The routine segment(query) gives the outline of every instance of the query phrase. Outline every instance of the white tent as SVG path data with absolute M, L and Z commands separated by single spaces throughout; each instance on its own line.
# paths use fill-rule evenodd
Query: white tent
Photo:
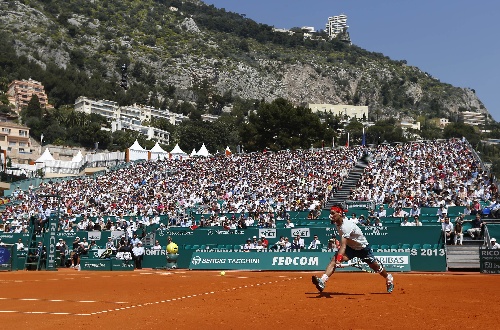
M 129 147 L 129 159 L 130 161 L 141 160 L 148 160 L 148 151 L 141 147 L 136 139 L 133 145 Z
M 72 162 L 81 162 L 83 160 L 83 156 L 80 150 L 79 150 L 77 154 L 72 158 Z
M 171 156 L 171 158 L 176 159 L 181 159 L 188 156 L 185 152 L 181 150 L 178 144 L 176 144 L 176 145 L 172 151 L 170 152 Z
M 157 141 L 155 145 L 150 151 L 151 153 L 151 159 L 154 160 L 160 159 L 164 159 L 168 157 L 168 152 L 167 152 L 162 148 L 161 147 Z
M 207 157 L 210 155 L 204 143 L 203 143 L 201 148 L 200 149 L 197 153 L 198 156 Z
M 195 157 L 197 154 L 195 149 L 193 149 L 190 155 L 191 157 Z
M 145 149 L 141 147 L 139 143 L 138 144 L 138 140 L 135 140 L 135 141 L 132 146 L 129 147 L 130 150 L 140 151 L 144 151 Z
M 39 163 L 40 163 L 48 161 L 52 161 L 55 160 L 51 154 L 48 148 L 46 148 L 43 154 L 34 162 Z

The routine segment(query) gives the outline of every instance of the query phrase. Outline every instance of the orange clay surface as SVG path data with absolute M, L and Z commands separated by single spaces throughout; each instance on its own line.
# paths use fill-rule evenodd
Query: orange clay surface
M 259 272 L 229 271 L 223 276 L 214 271 L 192 271 L 186 270 L 164 271 L 144 269 L 126 272 L 101 272 L 65 269 L 57 271 L 21 271 L 0 273 L 0 323 L 2 329 L 233 329 L 479 329 L 497 329 L 500 321 L 498 298 L 500 297 L 500 276 L 475 273 L 394 273 L 396 287 L 392 294 L 386 293 L 384 279 L 378 275 L 365 273 L 336 273 L 328 282 L 324 293 L 318 293 L 311 281 L 312 272 Z

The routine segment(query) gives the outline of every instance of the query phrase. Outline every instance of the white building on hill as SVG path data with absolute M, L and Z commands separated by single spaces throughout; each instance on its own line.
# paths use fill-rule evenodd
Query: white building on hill
M 334 115 L 338 115 L 340 117 L 345 120 L 349 120 L 355 118 L 361 121 L 367 121 L 369 117 L 368 116 L 368 106 L 341 105 L 323 104 L 309 104 L 308 106 L 313 113 L 325 113 L 325 114 L 329 113 Z
M 169 132 L 156 128 L 142 125 L 143 122 L 153 119 L 164 119 L 175 125 L 180 123 L 188 118 L 184 115 L 171 112 L 168 110 L 157 109 L 152 107 L 134 104 L 134 105 L 119 107 L 117 102 L 105 100 L 95 100 L 80 96 L 75 103 L 75 110 L 89 114 L 93 113 L 101 115 L 107 118 L 111 123 L 113 132 L 117 130 L 128 129 L 140 132 L 148 137 L 148 139 L 155 139 L 162 144 L 169 144 Z
M 334 38 L 341 33 L 350 26 L 347 25 L 347 15 L 343 14 L 340 15 L 334 16 L 328 18 L 328 21 L 326 25 L 326 31 L 328 35 L 330 38 Z

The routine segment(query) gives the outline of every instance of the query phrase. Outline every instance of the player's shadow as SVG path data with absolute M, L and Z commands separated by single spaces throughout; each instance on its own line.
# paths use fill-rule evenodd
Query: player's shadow
M 304 294 L 309 295 L 316 295 L 314 296 L 310 296 L 306 297 L 309 299 L 328 298 L 333 298 L 333 296 L 362 296 L 366 294 L 358 293 L 354 293 L 334 292 L 319 292 L 321 293 L 315 292 L 307 292 Z

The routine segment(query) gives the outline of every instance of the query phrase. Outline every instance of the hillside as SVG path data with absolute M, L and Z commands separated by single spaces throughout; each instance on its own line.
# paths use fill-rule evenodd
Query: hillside
M 354 45 L 350 46 L 336 40 L 305 39 L 300 31 L 292 35 L 273 31 L 271 26 L 259 24 L 236 13 L 230 13 L 205 4 L 201 1 L 153 0 L 92 1 L 76 0 L 61 1 L 46 0 L 42 1 L 0 1 L 0 32 L 7 36 L 15 53 L 43 69 L 64 72 L 66 77 L 60 81 L 47 81 L 43 71 L 14 69 L 4 72 L 3 85 L 10 79 L 37 79 L 46 85 L 49 98 L 54 105 L 72 104 L 78 95 L 115 100 L 124 103 L 144 103 L 155 106 L 168 107 L 176 100 L 202 101 L 210 105 L 205 109 L 215 113 L 237 96 L 243 99 L 271 101 L 281 96 L 297 105 L 312 103 L 342 103 L 358 105 L 369 105 L 372 116 L 403 118 L 424 115 L 428 117 L 443 116 L 454 118 L 459 111 L 478 111 L 489 114 L 472 89 L 455 87 L 441 82 L 416 67 L 408 66 L 405 61 L 394 61 L 378 53 L 369 52 Z M 125 95 L 119 88 L 120 65 L 128 63 L 130 88 Z

